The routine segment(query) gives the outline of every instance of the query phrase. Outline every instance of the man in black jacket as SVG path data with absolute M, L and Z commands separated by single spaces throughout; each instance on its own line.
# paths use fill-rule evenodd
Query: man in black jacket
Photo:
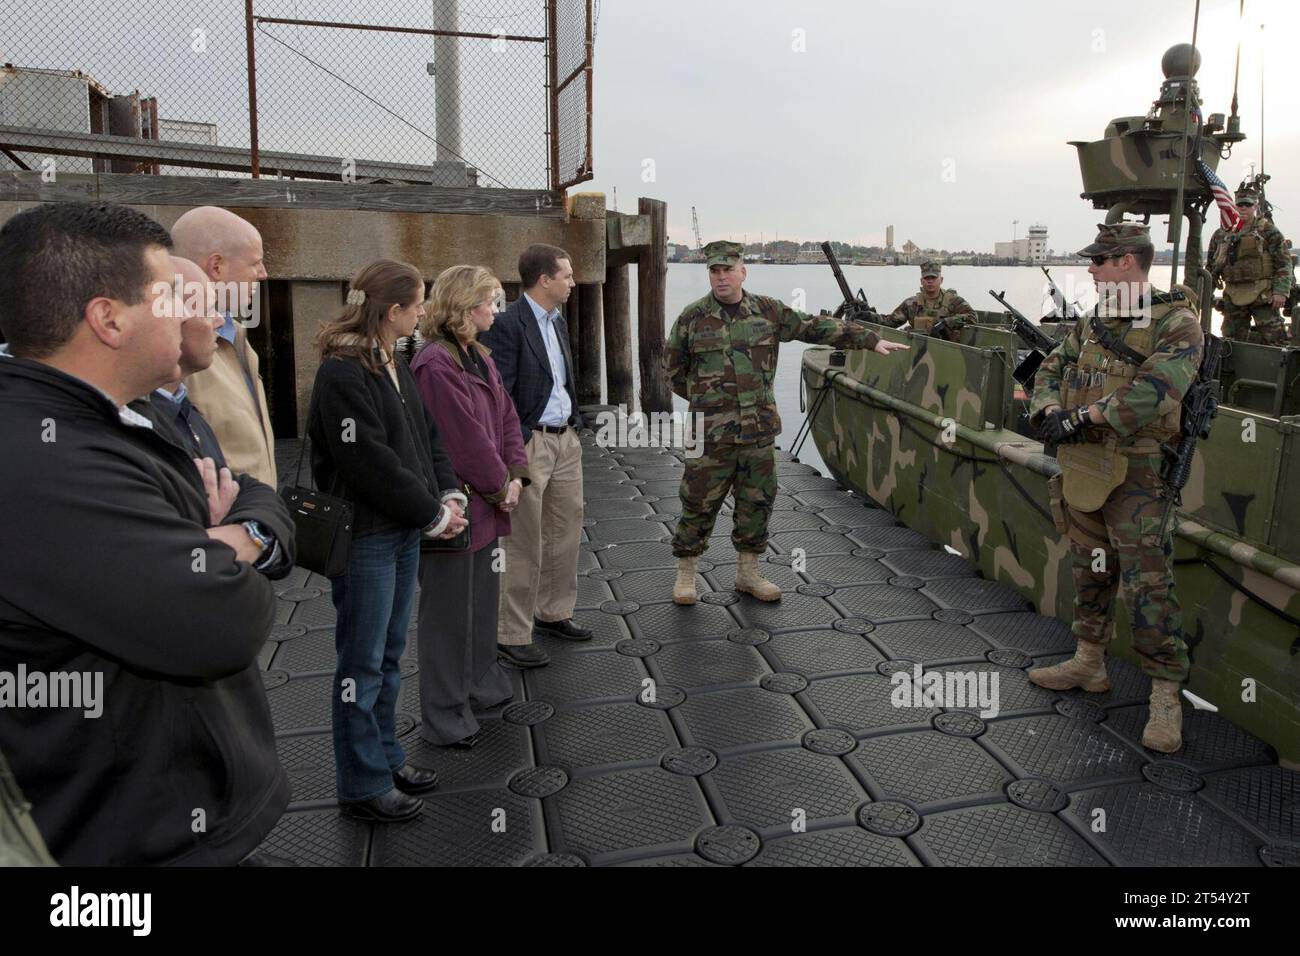
M 189 400 L 184 382 L 179 378 L 156 389 L 148 396 L 131 403 L 129 407 L 150 420 L 156 431 L 184 449 L 195 459 L 212 459 L 211 471 L 217 475 L 228 466 L 215 433 L 202 414 Z M 215 292 L 205 274 L 190 260 L 171 255 L 175 291 L 183 300 L 184 316 L 179 366 L 183 375 L 204 370 L 212 364 L 216 351 L 216 331 L 224 322 L 224 316 L 215 309 Z M 233 478 L 240 496 L 241 509 L 258 509 L 243 525 L 251 538 L 262 547 L 262 552 L 254 566 L 273 580 L 285 577 L 292 569 L 291 550 L 281 545 L 266 512 L 277 519 L 280 526 L 292 526 L 284 501 L 275 490 L 247 474 L 234 474 Z
M 546 652 L 532 644 L 534 633 L 575 641 L 589 640 L 593 632 L 571 621 L 577 597 L 577 564 L 583 512 L 581 445 L 576 431 L 580 424 L 568 330 L 558 308 L 567 301 L 574 284 L 570 258 L 563 249 L 537 243 L 525 249 L 518 260 L 523 294 L 497 317 L 492 327 L 481 336 L 516 406 L 529 463 L 530 484 L 523 491 L 511 519 L 511 534 L 503 540 L 506 561 L 499 606 L 498 653 L 502 660 L 519 667 L 538 667 L 550 662 Z
M 108 204 L 64 203 L 20 212 L 0 230 L 0 328 L 8 344 L 0 366 L 0 522 L 6 533 L 0 553 L 0 742 L 54 857 L 64 864 L 232 864 L 258 847 L 288 804 L 288 783 L 277 757 L 267 701 L 256 659 L 274 620 L 274 595 L 270 582 L 252 567 L 261 550 L 242 525 L 248 513 L 229 474 L 201 473 L 186 451 L 161 436 L 126 403 L 179 376 L 182 304 L 174 300 L 167 231 L 137 211 Z M 79 687 L 102 687 L 93 706 L 73 692 Z M 291 529 L 274 527 L 282 546 L 292 548 Z M 22 701 L 4 698 L 5 676 Z

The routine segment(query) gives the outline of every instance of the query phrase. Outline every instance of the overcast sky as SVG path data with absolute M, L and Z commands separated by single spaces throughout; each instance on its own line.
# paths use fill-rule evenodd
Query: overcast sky
M 1104 215 L 1082 199 L 1075 151 L 1067 141 L 1099 139 L 1113 117 L 1145 114 L 1160 89 L 1160 57 L 1171 44 L 1191 41 L 1193 0 L 1094 0 L 1088 3 L 932 0 L 804 0 L 603 0 L 599 7 L 595 69 L 594 183 L 580 187 L 618 193 L 619 210 L 634 212 L 638 195 L 667 200 L 671 239 L 691 243 L 691 205 L 697 206 L 703 238 L 836 239 L 882 245 L 886 224 L 894 224 L 896 246 L 910 239 L 923 246 L 984 250 L 1037 222 L 1048 225 L 1050 247 L 1073 250 L 1085 244 Z M 1266 164 L 1275 177 L 1268 190 L 1283 231 L 1300 229 L 1300 123 L 1285 99 L 1294 57 L 1282 41 L 1300 37 L 1300 4 L 1292 0 L 1247 0 L 1239 102 L 1246 139 L 1220 167 L 1220 176 L 1233 188 L 1259 154 L 1260 21 L 1266 22 L 1268 93 Z M 1203 63 L 1198 77 L 1206 113 L 1230 111 L 1238 0 L 1202 0 L 1200 41 Z M 654 182 L 642 181 L 647 160 L 653 160 Z

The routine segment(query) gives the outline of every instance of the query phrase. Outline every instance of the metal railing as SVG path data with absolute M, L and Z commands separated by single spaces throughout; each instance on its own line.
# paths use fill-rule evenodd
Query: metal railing
M 592 177 L 591 110 L 594 22 L 592 0 L 372 0 L 363 6 L 368 22 L 350 19 L 358 5 L 340 0 L 104 0 L 70 9 L 60 0 L 0 0 L 0 169 L 260 176 L 562 190 Z

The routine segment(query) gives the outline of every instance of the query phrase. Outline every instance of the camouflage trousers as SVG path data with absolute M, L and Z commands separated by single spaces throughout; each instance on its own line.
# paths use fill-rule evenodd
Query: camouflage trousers
M 1265 302 L 1247 306 L 1236 306 L 1225 298 L 1223 305 L 1224 318 L 1221 331 L 1224 338 L 1259 343 L 1272 346 L 1283 347 L 1288 344 L 1288 334 L 1284 320 L 1278 311 Z M 1251 329 L 1252 317 L 1255 328 Z
M 705 552 L 719 509 L 730 490 L 735 498 L 732 541 L 737 552 L 763 553 L 766 549 L 769 519 L 777 493 L 775 450 L 773 438 L 761 442 L 744 444 L 706 444 L 705 454 L 695 459 L 687 459 L 680 489 L 682 512 L 673 536 L 672 550 L 675 557 L 697 556 Z
M 1164 510 L 1159 474 L 1160 456 L 1130 457 L 1127 480 L 1112 492 L 1100 510 L 1082 513 L 1066 504 L 1069 546 L 1076 592 L 1072 632 L 1078 640 L 1105 644 L 1112 621 L 1117 590 L 1129 614 L 1133 645 L 1144 671 L 1151 677 L 1185 682 L 1188 671 L 1188 655 L 1183 637 L 1181 608 L 1174 593 L 1171 543 L 1160 544 L 1158 533 Z

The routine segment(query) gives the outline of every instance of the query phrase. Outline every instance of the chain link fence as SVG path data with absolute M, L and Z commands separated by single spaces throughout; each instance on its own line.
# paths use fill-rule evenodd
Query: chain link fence
M 591 177 L 590 103 L 593 19 L 591 0 L 294 0 L 96 0 L 70 12 L 66 0 L 0 0 L 0 169 L 56 169 L 71 172 L 120 172 L 246 176 L 254 173 L 292 177 L 539 189 L 564 188 Z

